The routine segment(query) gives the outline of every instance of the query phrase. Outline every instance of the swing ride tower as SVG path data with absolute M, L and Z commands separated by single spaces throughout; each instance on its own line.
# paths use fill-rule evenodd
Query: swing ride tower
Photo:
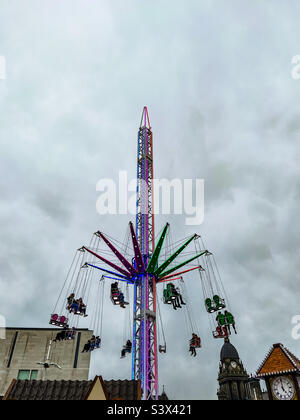
M 158 378 L 157 347 L 156 314 L 156 282 L 155 275 L 145 272 L 135 277 L 134 290 L 133 339 L 132 366 L 132 379 L 140 379 L 142 386 L 144 399 L 158 399 Z M 140 127 L 138 132 L 137 153 L 137 202 L 136 225 L 136 234 L 142 257 L 142 266 L 147 267 L 150 259 L 154 251 L 154 223 L 153 200 L 153 137 L 147 107 L 144 107 Z M 136 255 L 135 265 L 138 260 Z
M 85 246 L 81 247 L 81 251 L 86 251 L 115 270 L 113 272 L 88 262 L 84 266 L 95 268 L 105 272 L 104 278 L 113 279 L 133 285 L 134 290 L 133 309 L 132 375 L 132 379 L 141 381 L 143 400 L 158 400 L 158 356 L 156 310 L 156 290 L 157 284 L 178 279 L 181 274 L 201 268 L 198 264 L 194 267 L 178 272 L 177 270 L 207 253 L 205 250 L 170 268 L 170 265 L 198 235 L 195 234 L 187 240 L 162 263 L 159 259 L 169 228 L 168 222 L 163 229 L 156 244 L 154 242 L 153 175 L 153 137 L 147 107 L 144 107 L 138 132 L 137 153 L 137 197 L 136 230 L 132 222 L 128 223 L 132 242 L 134 255 L 131 262 L 126 259 L 124 251 L 120 252 L 106 235 L 99 231 L 94 234 L 99 238 L 104 241 L 113 253 L 115 258 L 122 263 L 122 267 Z M 111 273 L 114 277 L 106 275 Z
M 158 351 L 166 354 L 166 342 L 162 345 L 158 345 L 158 332 L 163 333 L 161 316 L 157 294 L 158 285 L 167 283 L 162 299 L 165 304 L 172 304 L 180 295 L 182 299 L 181 287 L 184 283 L 182 278 L 183 274 L 197 270 L 200 276 L 206 310 L 211 316 L 210 320 L 214 338 L 226 339 L 230 333 L 230 324 L 234 325 L 234 320 L 231 314 L 219 315 L 218 326 L 216 326 L 214 313 L 226 308 L 227 304 L 222 297 L 226 296 L 213 254 L 206 250 L 201 237 L 195 234 L 173 244 L 168 242 L 170 224 L 166 223 L 155 241 L 154 221 L 153 172 L 153 137 L 147 107 L 144 107 L 137 138 L 137 171 L 136 226 L 130 221 L 127 239 L 123 244 L 100 231 L 94 232 L 89 246 L 84 245 L 77 250 L 61 292 L 50 319 L 50 324 L 65 328 L 77 317 L 86 316 L 82 299 L 87 301 L 95 269 L 102 272 L 95 301 L 100 304 L 101 310 L 96 306 L 95 316 L 96 324 L 95 335 L 102 336 L 103 302 L 105 280 L 111 281 L 111 300 L 114 306 L 119 305 L 124 309 L 130 302 L 125 302 L 123 293 L 118 284 L 126 285 L 127 300 L 129 300 L 129 285 L 133 287 L 133 303 L 132 344 L 128 349 L 125 345 L 122 350 L 132 354 L 132 379 L 141 381 L 142 400 L 157 400 L 159 388 L 158 383 Z M 201 340 L 196 333 L 198 329 L 192 319 L 187 300 L 184 304 L 190 325 L 189 335 L 193 337 L 189 342 L 190 349 L 201 348 Z M 195 251 L 189 253 L 186 249 L 194 241 Z M 173 282 L 179 280 L 181 284 L 176 290 Z M 77 301 L 75 296 L 83 296 Z M 157 321 L 157 314 L 159 315 L 160 325 Z M 164 247 L 165 253 L 161 255 Z

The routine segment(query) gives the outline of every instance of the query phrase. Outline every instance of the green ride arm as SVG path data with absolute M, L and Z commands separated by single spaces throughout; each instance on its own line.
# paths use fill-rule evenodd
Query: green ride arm
M 158 242 L 156 246 L 153 254 L 150 260 L 146 271 L 149 273 L 153 274 L 159 257 L 165 238 L 167 231 L 169 227 L 169 223 L 167 223 L 162 232 Z
M 177 251 L 170 256 L 162 265 L 155 270 L 154 274 L 160 277 L 161 272 L 179 255 L 190 243 L 191 241 L 195 239 L 196 235 L 194 235 L 186 241 L 181 247 L 177 249 Z
M 160 278 L 164 277 L 175 271 L 181 267 L 198 258 L 207 252 L 206 250 L 205 250 L 193 257 L 188 260 L 184 261 L 186 262 L 181 263 L 178 265 L 167 271 L 166 271 L 159 275 L 159 279 Z

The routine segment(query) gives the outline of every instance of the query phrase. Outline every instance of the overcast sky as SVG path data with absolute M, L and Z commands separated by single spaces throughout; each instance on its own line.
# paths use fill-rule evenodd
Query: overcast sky
M 92 233 L 100 229 L 119 239 L 123 239 L 130 216 L 100 216 L 96 211 L 96 182 L 102 178 L 117 179 L 119 170 L 127 170 L 130 179 L 136 175 L 136 137 L 143 106 L 148 105 L 154 134 L 155 178 L 200 178 L 205 180 L 205 217 L 202 226 L 185 226 L 185 216 L 156 216 L 157 231 L 170 220 L 175 240 L 196 232 L 202 235 L 208 248 L 215 254 L 239 331 L 232 339 L 249 373 L 254 372 L 273 343 L 281 342 L 300 357 L 300 342 L 291 338 L 291 318 L 299 312 L 299 234 L 300 82 L 291 77 L 291 58 L 300 53 L 300 1 L 262 0 L 156 0 L 149 2 L 137 0 L 25 0 L 0 0 L 0 54 L 6 58 L 6 80 L 0 80 L 0 224 L 1 228 L 0 259 L 1 313 L 6 316 L 8 326 L 48 327 L 48 320 L 76 248 L 89 242 Z M 190 358 L 182 312 L 163 308 L 168 352 L 159 359 L 160 383 L 172 399 L 216 399 L 219 354 L 222 342 L 213 339 L 202 299 L 199 280 L 195 274 L 186 278 L 203 345 L 196 358 Z M 100 374 L 106 379 L 130 378 L 130 360 L 118 359 L 122 343 L 122 321 L 106 296 L 103 351 L 93 354 L 91 375 Z

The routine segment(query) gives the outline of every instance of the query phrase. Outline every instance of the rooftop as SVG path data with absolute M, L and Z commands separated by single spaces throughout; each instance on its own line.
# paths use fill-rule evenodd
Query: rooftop
M 122 400 L 140 400 L 140 386 L 139 381 L 131 380 L 115 380 L 103 381 L 101 376 L 96 376 L 94 381 L 84 381 L 58 380 L 52 381 L 48 380 L 44 381 L 40 380 L 13 380 L 3 399 L 6 400 L 87 400 L 97 380 L 101 382 L 102 387 L 107 400 L 121 399 Z
M 220 355 L 220 360 L 223 361 L 226 359 L 239 359 L 239 355 L 235 347 L 228 341 L 227 343 L 226 341 L 222 347 Z

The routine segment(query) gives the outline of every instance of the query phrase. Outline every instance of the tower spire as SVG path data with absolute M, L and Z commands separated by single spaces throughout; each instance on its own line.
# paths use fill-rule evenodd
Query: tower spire
M 140 128 L 145 127 L 151 130 L 151 126 L 149 118 L 148 110 L 147 106 L 144 106 L 141 119 Z

